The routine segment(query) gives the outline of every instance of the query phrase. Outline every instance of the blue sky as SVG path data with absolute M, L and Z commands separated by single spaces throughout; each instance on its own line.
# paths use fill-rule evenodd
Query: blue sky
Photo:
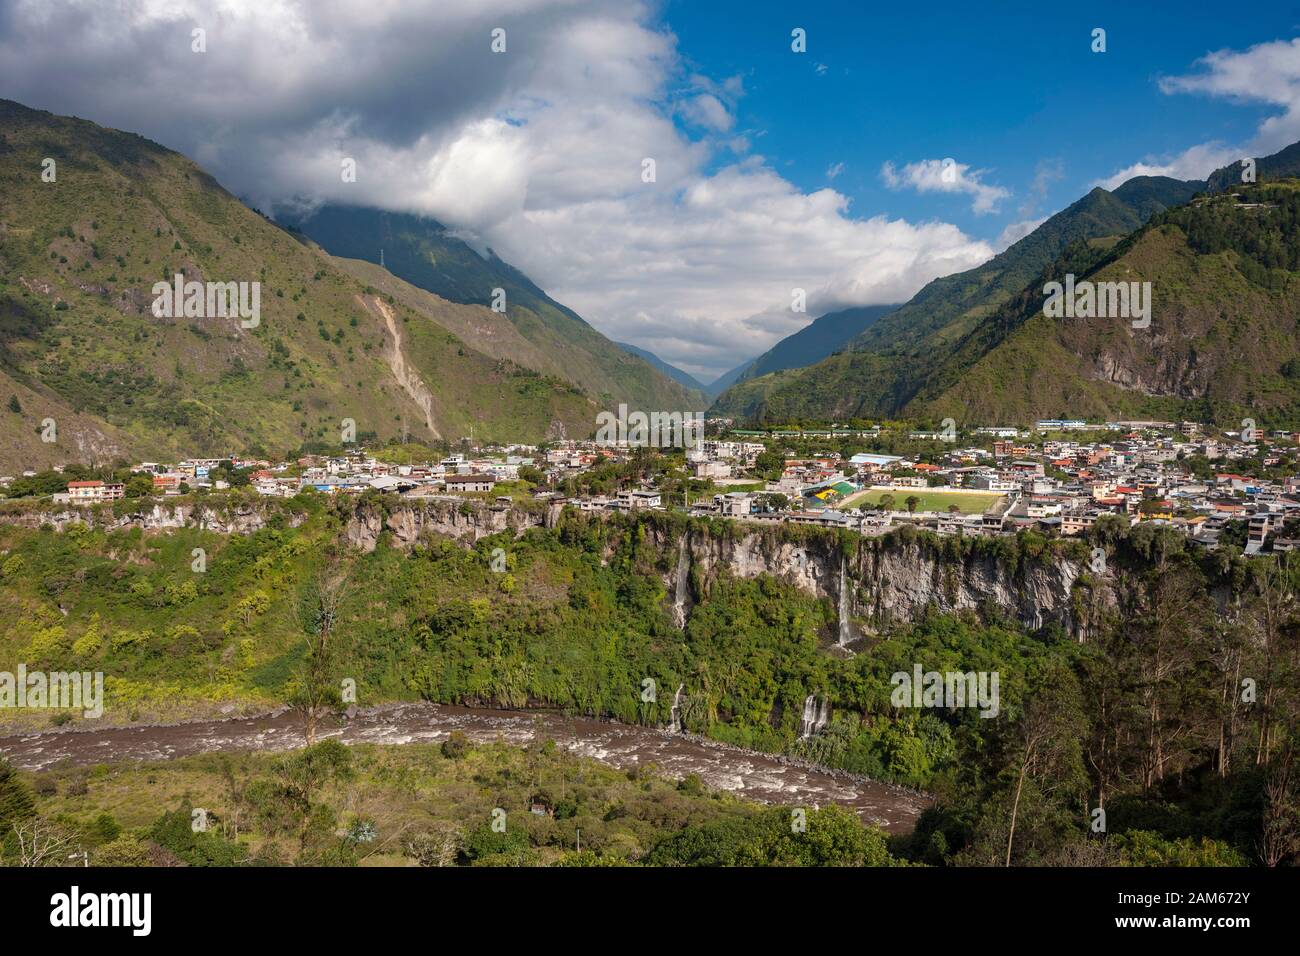
M 1204 95 L 1161 93 L 1159 78 L 1187 74 L 1207 52 L 1296 36 L 1300 13 L 1284 4 L 1249 4 L 1248 14 L 1234 17 L 1223 3 L 975 3 L 928 0 L 924 3 L 794 4 L 763 0 L 672 0 L 660 12 L 686 60 L 709 76 L 742 76 L 745 94 L 737 103 L 737 126 L 782 175 L 809 191 L 830 185 L 852 198 L 852 214 L 942 219 L 991 242 L 1010 221 L 1044 216 L 1073 202 L 1093 185 L 1143 157 L 1168 157 L 1202 141 L 1248 141 L 1268 108 Z M 1013 193 L 995 212 L 976 216 L 964 196 L 888 189 L 879 172 L 887 160 L 900 166 L 922 157 L 950 157 L 986 172 L 982 178 Z M 807 52 L 798 56 L 790 51 L 790 30 L 797 26 L 807 31 Z M 1106 53 L 1091 52 L 1093 28 L 1106 29 Z M 839 162 L 843 170 L 831 181 L 826 172 Z M 1039 197 L 1033 187 L 1037 177 L 1047 190 Z
M 610 337 L 646 348 L 706 381 L 759 354 L 822 313 L 847 306 L 903 302 L 935 278 L 975 267 L 1101 182 L 1112 186 L 1139 172 L 1195 179 L 1244 156 L 1265 156 L 1300 139 L 1300 9 L 1278 3 L 870 3 L 863 0 L 282 0 L 168 0 L 164 3 L 0 0 L 0 96 L 139 133 L 192 157 L 234 192 L 270 213 L 289 204 L 341 203 L 429 215 L 508 260 Z M 807 52 L 791 52 L 791 30 L 806 30 Z M 1092 29 L 1106 30 L 1106 53 L 1092 53 Z M 339 180 L 343 159 L 356 162 L 356 181 Z M 192 30 L 206 30 L 206 51 L 192 51 Z M 509 38 L 504 49 L 489 46 L 497 29 Z M 646 159 L 656 161 L 656 178 L 642 178 Z M 807 311 L 792 306 L 806 292 Z

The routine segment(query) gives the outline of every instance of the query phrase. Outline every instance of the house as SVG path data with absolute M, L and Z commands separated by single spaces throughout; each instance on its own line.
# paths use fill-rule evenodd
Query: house
M 741 517 L 750 515 L 754 509 L 754 498 L 746 492 L 732 492 L 725 494 L 718 494 L 713 496 L 714 509 L 720 515 L 732 517 Z
M 491 475 L 479 474 L 449 474 L 445 479 L 446 490 L 450 492 L 490 492 L 495 484 L 495 480 Z
M 404 478 L 390 475 L 381 475 L 370 479 L 367 483 L 370 487 L 382 492 L 389 492 L 404 493 L 416 487 L 418 482 L 408 477 Z
M 1076 536 L 1084 533 L 1096 522 L 1097 514 L 1089 513 L 1073 513 L 1062 515 L 1061 532 L 1064 536 Z
M 67 493 L 68 499 L 71 503 L 79 503 L 121 499 L 125 496 L 123 483 L 108 483 L 98 480 L 87 481 L 75 481 L 69 482 Z
M 631 510 L 649 508 L 658 508 L 662 506 L 661 492 L 648 490 L 625 491 L 618 492 L 617 501 L 617 506 L 622 509 Z
M 864 453 L 860 453 L 851 457 L 849 463 L 862 469 L 870 471 L 887 469 L 902 461 L 901 457 L 896 456 Z
M 695 477 L 702 479 L 725 479 L 731 477 L 732 466 L 726 462 L 714 460 L 695 461 L 694 466 Z
M 74 502 L 99 500 L 100 493 L 103 485 L 103 481 L 69 481 L 67 492 L 70 500 Z
M 69 483 L 67 492 L 70 500 L 74 502 L 98 500 L 100 495 L 103 483 L 102 481 L 74 481 Z

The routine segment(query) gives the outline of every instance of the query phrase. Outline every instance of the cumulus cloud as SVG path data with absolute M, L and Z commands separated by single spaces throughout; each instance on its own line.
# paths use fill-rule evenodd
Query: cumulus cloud
M 652 192 L 616 200 L 527 214 L 535 229 L 562 247 L 580 241 L 590 254 L 582 261 L 562 261 L 552 272 L 552 292 L 585 315 L 605 314 L 611 336 L 620 340 L 657 342 L 656 351 L 693 372 L 723 371 L 745 356 L 758 354 L 820 314 L 850 305 L 904 301 L 932 278 L 973 267 L 993 254 L 990 245 L 966 237 L 954 226 L 937 223 L 919 225 L 878 217 L 864 220 L 847 217 L 848 199 L 829 188 L 805 194 L 767 167 L 753 160 L 698 179 L 665 209 L 662 198 Z M 529 272 L 547 265 L 522 243 L 510 253 Z M 807 298 L 807 313 L 792 312 L 793 293 L 802 288 Z M 645 308 L 646 289 L 655 289 L 656 308 Z
M 892 162 L 884 162 L 881 171 L 881 178 L 890 189 L 910 188 L 922 193 L 935 192 L 968 194 L 973 196 L 972 210 L 979 215 L 995 212 L 999 203 L 1011 195 L 1008 189 L 982 182 L 987 170 L 977 170 L 951 159 L 927 159 L 907 164 L 899 171 Z
M 1199 94 L 1220 97 L 1243 103 L 1261 103 L 1281 108 L 1264 120 L 1249 141 L 1239 144 L 1227 144 L 1218 140 L 1197 144 L 1177 154 L 1164 157 L 1149 157 L 1117 172 L 1099 184 L 1111 189 L 1136 175 L 1165 175 L 1185 179 L 1202 179 L 1215 170 L 1245 157 L 1267 155 L 1300 140 L 1300 38 L 1261 43 L 1240 51 L 1226 49 L 1213 52 L 1195 62 L 1194 71 L 1185 75 L 1160 78 L 1159 87 L 1164 94 Z
M 999 253 L 1031 233 L 1046 221 L 1047 217 L 1036 219 L 1026 220 L 1008 224 L 1001 232 L 994 243 L 994 247 Z
M 237 193 L 267 211 L 297 203 L 336 202 L 427 214 L 494 249 L 613 338 L 650 347 L 669 361 L 704 375 L 727 369 L 831 306 L 905 300 L 931 278 L 977 265 L 994 251 L 950 225 L 854 216 L 845 197 L 832 189 L 804 193 L 749 150 L 762 131 L 736 129 L 744 92 L 741 77 L 715 79 L 688 71 L 672 34 L 656 20 L 657 4 L 620 0 L 346 0 L 0 0 L 0 90 L 23 103 L 142 133 L 193 157 Z M 991 205 L 1006 193 L 962 166 L 960 179 L 979 205 Z M 789 313 L 791 288 L 807 289 L 809 314 Z M 357 182 L 343 183 L 339 168 L 346 157 L 357 160 Z M 191 30 L 206 29 L 207 53 L 191 51 Z M 506 30 L 506 53 L 491 52 L 491 31 Z M 656 183 L 640 181 L 645 157 L 656 160 Z
M 1202 180 L 1216 169 L 1238 160 L 1248 154 L 1216 142 L 1196 145 L 1178 154 L 1165 157 L 1147 157 L 1095 183 L 1111 191 L 1135 176 L 1165 176 L 1186 180 Z
M 725 132 L 731 129 L 734 124 L 734 118 L 718 98 L 710 94 L 702 94 L 685 101 L 682 108 L 683 114 L 694 123 L 716 132 Z

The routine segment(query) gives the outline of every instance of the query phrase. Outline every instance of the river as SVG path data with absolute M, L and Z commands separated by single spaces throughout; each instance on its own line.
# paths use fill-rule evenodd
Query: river
M 929 801 L 926 796 L 902 787 L 723 744 L 705 738 L 613 722 L 565 716 L 557 713 L 477 709 L 416 702 L 366 709 L 321 730 L 320 737 L 335 737 L 346 743 L 398 744 L 441 741 L 458 729 L 474 742 L 501 741 L 517 745 L 548 737 L 570 752 L 622 769 L 652 764 L 676 779 L 694 773 L 710 786 L 762 802 L 794 806 L 838 804 L 855 810 L 863 820 L 893 833 L 909 832 Z M 200 753 L 243 750 L 282 751 L 304 746 L 300 717 L 283 711 L 263 716 L 148 726 L 42 732 L 0 737 L 0 753 L 17 768 L 27 770 L 136 761 L 162 761 Z

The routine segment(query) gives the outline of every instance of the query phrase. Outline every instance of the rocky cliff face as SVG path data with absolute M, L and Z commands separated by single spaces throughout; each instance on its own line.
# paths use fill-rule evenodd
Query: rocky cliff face
M 1081 620 L 1076 588 L 1086 566 L 1049 550 L 1044 557 L 1014 563 L 977 549 L 964 549 L 960 557 L 924 538 L 841 539 L 832 534 L 802 538 L 772 526 L 739 525 L 722 535 L 702 524 L 673 530 L 668 523 L 651 521 L 647 534 L 660 558 L 659 565 L 675 621 L 684 627 L 700 591 L 722 574 L 747 579 L 769 574 L 834 605 L 842 619 L 839 643 L 846 645 L 862 634 L 913 618 L 930 608 L 946 613 L 995 607 L 1033 629 L 1055 622 L 1077 638 L 1087 636 L 1087 620 Z M 450 538 L 468 547 L 483 537 L 507 531 L 519 536 L 531 527 L 555 527 L 563 510 L 557 504 L 533 510 L 480 501 L 390 499 L 384 502 L 337 501 L 343 519 L 343 536 L 350 547 L 373 552 L 386 531 L 393 546 L 407 548 L 435 537 Z M 125 513 L 107 506 L 67 507 L 57 511 L 17 510 L 0 513 L 0 522 L 35 528 L 48 524 L 62 531 L 75 522 L 109 530 L 133 527 L 162 531 L 192 526 L 222 534 L 252 534 L 280 513 L 289 526 L 299 525 L 306 517 L 285 508 L 281 502 L 219 504 L 149 502 Z M 1096 593 L 1105 604 L 1115 604 L 1108 577 L 1093 575 Z M 611 539 L 605 557 L 614 553 Z
M 691 533 L 687 550 L 694 579 L 703 582 L 724 573 L 747 579 L 770 573 L 815 596 L 847 608 L 852 625 L 870 630 L 910 619 L 929 608 L 943 612 L 976 611 L 992 605 L 1034 629 L 1056 622 L 1072 635 L 1080 636 L 1087 623 L 1079 621 L 1073 591 L 1086 565 L 1057 555 L 1023 563 L 1017 568 L 993 555 L 970 552 L 959 558 L 944 553 L 925 540 L 906 541 L 892 537 L 862 541 L 857 548 L 845 548 L 833 537 L 807 542 L 787 540 L 777 530 L 766 528 L 731 538 Z M 677 549 L 664 533 L 658 542 L 663 554 L 675 554 Z M 674 581 L 678 574 L 675 561 L 670 564 Z
M 283 513 L 275 504 L 258 502 L 250 504 L 211 504 L 188 502 L 167 503 L 141 499 L 138 505 L 127 510 L 116 509 L 111 505 L 67 506 L 54 510 L 17 510 L 0 512 L 0 523 L 32 528 L 50 525 L 60 532 L 77 523 L 96 529 L 108 531 L 137 528 L 148 531 L 166 531 L 190 527 L 211 531 L 218 534 L 251 534 L 266 526 L 273 515 Z M 285 523 L 295 528 L 305 520 L 306 515 L 290 512 L 285 515 Z
M 346 521 L 344 535 L 349 545 L 367 552 L 374 551 L 383 532 L 392 532 L 394 546 L 408 548 L 432 536 L 450 537 L 469 546 L 480 538 L 509 530 L 517 536 L 529 528 L 553 526 L 561 510 L 553 505 L 544 511 L 534 511 L 475 501 L 462 502 L 433 499 L 425 502 L 404 501 L 384 508 L 371 504 L 359 504 Z

